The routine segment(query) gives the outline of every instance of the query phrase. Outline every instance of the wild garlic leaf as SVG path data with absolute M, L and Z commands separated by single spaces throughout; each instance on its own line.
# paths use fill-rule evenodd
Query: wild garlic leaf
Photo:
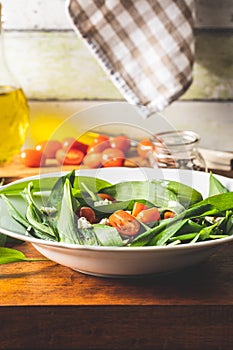
M 13 219 L 19 223 L 24 227 L 26 228 L 28 227 L 28 223 L 24 216 L 20 213 L 12 203 L 6 196 L 2 194 L 1 197 L 5 202 L 7 205 L 9 213 Z
M 148 201 L 159 207 L 167 207 L 170 201 L 178 201 L 182 206 L 186 208 L 201 200 L 202 200 L 202 196 L 199 192 L 188 186 L 174 181 L 162 180 L 153 180 L 149 181 L 129 181 L 123 182 L 110 186 L 106 188 L 102 189 L 103 192 L 109 194 L 118 201 L 125 201 L 135 199 L 143 199 Z
M 94 227 L 92 226 L 91 228 L 87 228 L 77 229 L 77 234 L 81 243 L 81 244 L 86 245 L 91 245 L 96 246 L 100 245 L 95 233 Z
M 101 224 L 94 224 L 93 227 L 95 233 L 101 245 L 106 246 L 123 246 L 123 241 L 120 235 L 117 230 L 113 227 Z
M 32 231 L 32 235 L 36 236 L 38 238 L 42 239 L 55 241 L 57 240 L 57 236 L 52 227 L 44 220 L 38 214 L 38 212 L 34 206 L 32 202 L 31 204 L 28 205 L 26 213 L 26 217 L 28 221 L 29 225 L 27 226 L 31 226 L 35 233 L 34 235 Z
M 73 186 L 75 178 L 75 170 L 72 170 L 72 171 L 65 175 L 60 177 L 55 184 L 52 189 L 50 195 L 48 199 L 47 205 L 50 207 L 56 207 L 59 211 L 60 204 L 63 196 L 64 190 L 64 185 L 67 179 L 70 183 L 72 187 Z
M 49 191 L 49 193 L 56 182 L 57 182 L 58 178 L 57 176 L 48 176 L 50 177 L 38 178 L 40 179 L 27 180 L 21 181 L 23 180 L 15 181 L 17 182 L 10 183 L 0 188 L 0 194 L 4 194 L 8 196 L 12 196 L 19 195 L 31 181 L 33 184 L 34 191 L 38 192 L 39 193 L 45 191 Z
M 215 177 L 211 171 L 209 181 L 209 196 L 212 196 L 217 194 L 229 192 L 229 191 L 220 181 L 220 180 Z
M 4 247 L 0 247 L 0 265 L 2 264 L 6 264 L 16 262 L 23 262 L 42 261 L 48 261 L 48 259 L 46 258 L 27 258 L 21 251 L 11 248 Z
M 23 253 L 15 249 L 3 247 L 0 247 L 0 264 L 4 264 L 21 261 L 27 261 L 27 259 Z
M 77 233 L 77 228 L 75 224 L 75 216 L 73 204 L 74 203 L 74 199 L 72 195 L 71 186 L 69 179 L 66 179 L 64 185 L 63 196 L 61 202 L 60 210 L 57 221 L 56 223 L 58 232 L 59 232 L 60 242 L 78 244 L 82 244 L 82 243 Z

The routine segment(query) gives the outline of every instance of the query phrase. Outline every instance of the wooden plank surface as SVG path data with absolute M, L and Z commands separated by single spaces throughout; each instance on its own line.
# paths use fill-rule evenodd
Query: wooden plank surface
M 230 349 L 233 342 L 233 296 L 233 247 L 231 243 L 220 249 L 204 262 L 186 270 L 167 275 L 150 276 L 143 278 L 101 278 L 85 275 L 49 261 L 14 263 L 1 266 L 0 291 L 0 318 L 5 321 L 1 323 L 0 343 L 0 349 L 31 349 L 32 343 L 36 349 L 163 349 L 195 349 Z M 36 257 L 40 256 L 28 242 L 17 247 L 29 257 Z

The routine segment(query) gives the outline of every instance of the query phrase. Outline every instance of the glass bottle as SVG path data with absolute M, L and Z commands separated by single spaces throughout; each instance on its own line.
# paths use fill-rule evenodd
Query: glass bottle
M 149 160 L 151 166 L 157 168 L 170 168 L 185 169 L 203 171 L 208 171 L 204 159 L 199 151 L 198 147 L 200 140 L 200 136 L 196 133 L 192 131 L 168 131 L 155 134 L 152 140 L 153 149 L 148 156 Z
M 2 18 L 2 7 L 0 2 L 0 123 L 1 127 L 0 148 L 0 166 L 12 160 L 15 155 L 19 153 L 21 148 L 25 141 L 29 123 L 29 109 L 26 97 L 20 85 L 16 82 L 15 78 L 9 68 L 6 60 L 3 41 Z

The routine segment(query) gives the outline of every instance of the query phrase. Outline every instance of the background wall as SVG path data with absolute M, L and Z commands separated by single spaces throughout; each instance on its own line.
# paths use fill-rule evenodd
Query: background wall
M 100 67 L 95 59 L 74 32 L 66 11 L 65 0 L 2 0 L 5 23 L 5 33 L 4 38 L 7 57 L 11 68 L 20 82 L 30 102 L 32 118 L 34 122 L 34 137 L 38 137 L 35 131 L 49 115 L 55 118 L 50 127 L 56 124 L 55 119 L 62 119 L 83 108 L 104 101 L 120 101 L 124 99 Z M 179 101 L 175 102 L 164 111 L 164 117 L 177 128 L 194 130 L 200 133 L 203 147 L 224 150 L 233 151 L 232 133 L 233 119 L 233 0 L 196 0 L 196 23 L 195 27 L 196 49 L 196 56 L 194 68 L 194 81 L 189 90 L 181 97 Z M 150 125 L 153 129 L 153 120 Z

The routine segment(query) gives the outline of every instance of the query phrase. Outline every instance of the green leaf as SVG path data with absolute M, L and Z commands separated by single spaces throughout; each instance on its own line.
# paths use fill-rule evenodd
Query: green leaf
M 72 171 L 65 175 L 59 178 L 53 187 L 49 196 L 47 205 L 50 207 L 56 207 L 59 211 L 59 207 L 63 196 L 64 190 L 64 185 L 67 179 L 68 181 L 69 179 L 71 186 L 73 186 L 75 177 L 75 170 L 72 170 Z
M 196 208 L 199 206 L 205 205 L 207 204 L 211 205 L 212 209 L 205 215 L 220 215 L 227 211 L 228 210 L 233 210 L 233 192 L 225 192 L 227 193 L 222 193 L 214 195 L 203 200 L 193 205 L 192 208 Z
M 38 238 L 46 240 L 50 240 L 55 241 L 57 240 L 57 235 L 54 231 L 52 227 L 38 215 L 38 213 L 32 203 L 28 205 L 26 213 L 26 217 L 28 221 L 29 225 L 27 226 L 31 226 L 34 232 L 34 235 L 32 231 L 31 233 L 32 235 L 37 237 Z
M 179 235 L 175 235 L 175 236 L 170 238 L 170 239 L 168 240 L 172 242 L 177 240 L 182 241 L 193 241 L 199 233 L 185 233 L 187 234 Z
M 6 264 L 16 262 L 23 262 L 42 261 L 48 261 L 48 259 L 46 258 L 27 258 L 22 252 L 12 248 L 2 247 L 0 247 L 0 264 Z
M 17 250 L 11 248 L 1 247 L 0 248 L 0 264 L 4 264 L 9 263 L 21 261 L 27 261 L 27 259 L 23 253 Z
M 106 188 L 102 189 L 102 192 L 109 194 L 118 201 L 125 201 L 135 199 L 143 199 L 148 201 L 159 207 L 167 207 L 170 201 L 178 201 L 182 206 L 187 207 L 201 200 L 202 200 L 202 196 L 199 192 L 188 186 L 179 183 L 174 181 L 162 180 L 153 180 L 151 181 L 130 181 L 123 182 L 110 186 Z
M 0 194 L 4 194 L 10 196 L 16 195 L 20 195 L 20 194 L 30 182 L 32 182 L 34 190 L 35 191 L 39 192 L 46 191 L 51 191 L 52 188 L 57 181 L 58 177 L 56 176 L 50 176 L 48 177 L 40 178 L 38 179 L 19 181 L 8 184 L 0 188 Z
M 179 231 L 186 222 L 188 220 L 180 220 L 175 222 L 171 225 L 166 226 L 163 231 L 159 231 L 161 232 L 156 236 L 152 238 L 148 245 L 153 246 L 161 246 L 166 245 L 166 244 L 169 240 L 172 237 Z
M 86 187 L 93 193 L 97 193 L 104 188 L 108 188 L 106 187 L 113 185 L 108 182 L 108 181 L 94 177 L 84 176 L 76 176 L 74 182 L 73 187 L 76 191 L 76 195 L 82 197 L 83 193 L 85 194 L 85 191 L 83 191 L 84 188 L 85 186 Z M 84 187 L 83 188 L 83 185 L 84 183 Z
M 102 246 L 123 246 L 123 242 L 121 237 L 117 230 L 113 227 L 112 227 L 105 225 L 99 224 L 95 224 L 93 225 L 94 231 L 99 241 Z
M 214 176 L 212 172 L 210 172 L 209 185 L 209 196 L 212 196 L 217 194 L 229 192 L 229 190 Z
M 217 227 L 217 223 L 214 224 L 206 227 L 203 227 L 200 232 L 199 240 L 207 240 L 209 239 L 211 234 L 214 233 L 214 229 Z
M 94 227 L 90 227 L 92 228 L 78 229 L 77 230 L 77 234 L 79 238 L 81 244 L 86 245 L 92 245 L 96 246 L 100 245 L 98 240 L 95 234 Z
M 17 221 L 19 223 L 24 227 L 26 228 L 28 227 L 28 223 L 24 216 L 19 212 L 11 202 L 6 196 L 2 194 L 1 197 L 5 202 L 7 205 L 9 213 L 13 219 Z
M 176 200 L 182 205 L 186 208 L 193 205 L 195 203 L 197 203 L 203 199 L 202 195 L 200 192 L 189 186 L 176 181 L 163 180 L 162 183 L 166 184 L 166 188 L 172 192 L 176 195 Z
M 73 198 L 71 190 L 71 185 L 69 179 L 66 179 L 64 186 L 63 196 L 62 198 L 60 211 L 59 216 L 57 222 L 57 229 L 59 233 L 60 239 L 60 241 L 65 243 L 82 244 L 82 243 L 77 233 L 77 229 L 75 223 L 74 217 Z

